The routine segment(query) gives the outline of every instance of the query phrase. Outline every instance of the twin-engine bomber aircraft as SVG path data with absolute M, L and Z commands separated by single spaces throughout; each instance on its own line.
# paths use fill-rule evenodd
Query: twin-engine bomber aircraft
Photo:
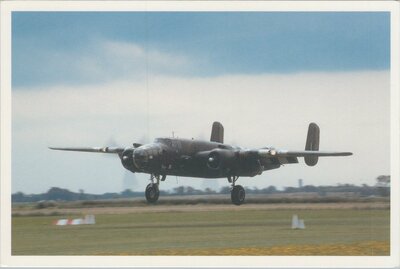
M 352 152 L 341 152 L 319 151 L 319 128 L 317 124 L 311 122 L 309 125 L 306 143 L 304 151 L 293 151 L 277 149 L 270 147 L 265 147 L 257 149 L 248 149 L 224 144 L 224 129 L 221 123 L 213 122 L 210 142 L 191 139 L 173 138 L 156 138 L 153 143 L 143 145 L 134 143 L 132 147 L 121 148 L 117 147 L 90 148 L 86 147 L 74 147 L 60 148 L 50 147 L 50 149 L 57 150 L 90 152 L 109 153 L 118 154 L 124 167 L 134 173 L 149 173 L 151 183 L 147 185 L 145 192 L 146 199 L 150 203 L 155 203 L 159 197 L 159 188 L 160 180 L 164 181 L 167 175 L 187 177 L 212 178 L 227 178 L 231 186 L 231 199 L 233 204 L 240 205 L 245 201 L 245 191 L 243 187 L 235 184 L 239 177 L 251 177 L 262 174 L 263 171 L 279 168 L 282 164 L 298 163 L 298 157 L 304 157 L 305 163 L 309 166 L 316 165 L 320 156 L 350 156 Z

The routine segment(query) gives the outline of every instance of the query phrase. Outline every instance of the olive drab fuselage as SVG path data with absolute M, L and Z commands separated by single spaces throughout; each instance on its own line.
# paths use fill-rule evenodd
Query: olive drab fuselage
M 260 160 L 257 155 L 251 151 L 225 144 L 214 142 L 184 139 L 178 138 L 158 138 L 152 143 L 135 148 L 130 148 L 126 149 L 127 154 L 133 155 L 126 158 L 129 162 L 123 163 L 124 167 L 133 172 L 140 172 L 161 175 L 169 175 L 193 177 L 214 178 L 225 178 L 229 176 L 254 176 L 260 174 L 264 171 L 281 167 L 278 159 L 268 159 Z M 218 155 L 218 162 L 213 166 L 210 161 L 213 155 Z

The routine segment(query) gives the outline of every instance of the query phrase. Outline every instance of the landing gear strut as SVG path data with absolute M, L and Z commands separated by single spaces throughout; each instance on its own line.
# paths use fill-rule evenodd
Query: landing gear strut
M 235 185 L 235 184 L 239 177 L 237 176 L 230 176 L 229 175 L 228 180 L 231 184 L 232 187 L 231 192 L 231 199 L 232 203 L 236 205 L 240 205 L 244 203 L 245 197 L 245 192 L 244 188 L 240 185 Z
M 165 180 L 166 176 L 167 175 L 163 175 L 160 179 L 160 175 L 156 175 L 152 174 L 151 175 L 150 179 L 151 183 L 147 185 L 145 192 L 145 195 L 147 202 L 152 203 L 154 203 L 158 200 L 160 192 L 159 191 L 159 186 L 160 180 L 163 181 Z M 155 181 L 156 179 L 156 183 Z

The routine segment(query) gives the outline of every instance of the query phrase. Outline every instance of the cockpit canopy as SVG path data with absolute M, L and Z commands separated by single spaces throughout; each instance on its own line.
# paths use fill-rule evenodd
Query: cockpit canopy
M 168 146 L 172 146 L 172 139 L 170 138 L 155 138 L 154 143 L 160 143 Z

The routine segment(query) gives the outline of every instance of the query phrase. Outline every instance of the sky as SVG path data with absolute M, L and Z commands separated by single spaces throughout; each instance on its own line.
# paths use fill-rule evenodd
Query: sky
M 262 188 L 273 184 L 278 187 L 295 186 L 300 177 L 306 185 L 366 184 L 373 185 L 377 176 L 390 173 L 390 15 L 383 12 L 128 12 L 14 12 L 12 16 L 12 192 L 39 193 L 55 186 L 77 191 L 81 189 L 88 193 L 119 192 L 128 187 L 141 192 L 148 183 L 148 175 L 126 173 L 120 163 L 118 157 L 108 155 L 49 151 L 47 146 L 102 146 L 109 145 L 128 146 L 135 142 L 144 143 L 160 136 L 171 136 L 172 132 L 179 137 L 209 140 L 212 121 L 219 120 L 225 126 L 225 142 L 252 148 L 270 146 L 286 149 L 300 150 L 304 148 L 308 122 L 317 122 L 321 129 L 320 150 L 352 151 L 354 155 L 350 157 L 321 158 L 317 166 L 308 168 L 301 159 L 299 164 L 285 166 L 253 178 L 242 178 L 238 181 L 242 186 Z M 199 179 L 169 177 L 159 188 L 167 190 L 183 185 L 199 188 L 229 186 L 226 179 L 206 181 Z M 379 158 L 371 158 L 371 151 Z

